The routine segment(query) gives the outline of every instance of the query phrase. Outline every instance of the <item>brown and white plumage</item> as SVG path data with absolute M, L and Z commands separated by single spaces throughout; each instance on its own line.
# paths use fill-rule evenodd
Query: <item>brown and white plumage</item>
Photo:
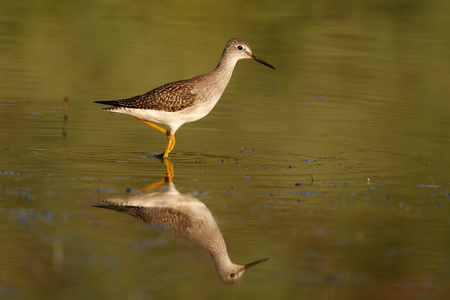
M 195 84 L 186 80 L 166 84 L 144 94 L 125 99 L 112 101 L 99 101 L 96 103 L 111 105 L 114 107 L 104 108 L 101 110 L 110 111 L 114 111 L 129 108 L 161 111 L 174 112 L 182 110 L 193 105 L 197 92 L 195 88 Z
M 101 110 L 128 114 L 132 115 L 147 124 L 152 126 L 166 134 L 168 138 L 168 144 L 163 154 L 163 158 L 167 158 L 175 143 L 174 133 L 185 123 L 192 122 L 202 118 L 210 112 L 219 100 L 230 80 L 235 66 L 238 60 L 243 59 L 253 59 L 273 69 L 275 68 L 253 54 L 250 45 L 246 42 L 236 38 L 229 41 L 225 48 L 217 66 L 212 72 L 189 79 L 174 82 L 163 85 L 144 94 L 125 99 L 112 101 L 97 101 L 96 103 L 104 104 L 112 106 Z M 169 130 L 160 127 L 152 122 L 168 126 Z

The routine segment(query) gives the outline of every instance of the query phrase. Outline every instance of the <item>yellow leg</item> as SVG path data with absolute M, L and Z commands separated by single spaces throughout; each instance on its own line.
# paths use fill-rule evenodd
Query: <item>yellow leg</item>
M 169 131 L 168 131 L 165 129 L 149 121 L 136 117 L 136 119 L 138 119 L 140 121 L 144 122 L 144 123 L 153 127 L 167 135 L 169 135 Z
M 174 134 L 172 134 L 168 133 L 167 138 L 168 136 L 168 143 L 165 151 L 164 152 L 163 158 L 166 159 L 167 159 L 169 154 L 173 149 L 176 142 L 175 143 L 175 138 Z
M 174 135 L 170 133 L 171 132 L 149 121 L 136 117 L 138 120 L 143 122 L 148 125 L 149 125 L 162 132 L 166 135 L 168 139 L 168 143 L 163 155 L 163 159 L 167 159 L 169 154 L 173 149 L 175 144 L 175 139 Z

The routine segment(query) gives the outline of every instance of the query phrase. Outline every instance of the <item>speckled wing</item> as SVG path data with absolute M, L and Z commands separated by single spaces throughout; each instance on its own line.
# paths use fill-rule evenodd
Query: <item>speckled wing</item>
M 178 235 L 188 237 L 193 226 L 191 218 L 187 215 L 171 208 L 163 207 L 141 207 L 131 206 L 102 205 L 94 207 L 109 209 L 127 214 L 140 219 L 155 226 L 158 229 L 165 230 Z
M 122 107 L 130 108 L 154 110 L 172 112 L 174 112 L 182 110 L 193 105 L 197 94 L 197 91 L 193 83 L 187 80 L 179 81 L 166 84 L 144 94 L 125 99 L 113 101 L 95 101 L 98 103 L 114 106 L 114 107 L 103 109 L 114 111 L 114 109 Z

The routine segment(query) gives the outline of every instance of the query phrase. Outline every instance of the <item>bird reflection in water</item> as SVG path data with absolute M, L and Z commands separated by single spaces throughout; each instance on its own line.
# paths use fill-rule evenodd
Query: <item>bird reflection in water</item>
M 139 193 L 126 198 L 120 198 L 101 200 L 107 205 L 97 206 L 125 213 L 141 219 L 156 226 L 156 228 L 166 230 L 177 235 L 184 237 L 196 243 L 206 249 L 210 254 L 215 265 L 217 273 L 221 281 L 226 284 L 232 284 L 238 281 L 247 269 L 269 259 L 268 258 L 259 260 L 248 264 L 242 265 L 236 264 L 231 261 L 227 252 L 225 241 L 215 220 L 210 211 L 205 204 L 190 194 L 182 194 L 178 192 L 173 183 L 174 172 L 172 163 L 168 160 L 164 160 L 166 171 L 166 176 L 165 180 L 154 183 L 150 185 Z M 167 183 L 165 191 L 152 192 L 153 189 Z

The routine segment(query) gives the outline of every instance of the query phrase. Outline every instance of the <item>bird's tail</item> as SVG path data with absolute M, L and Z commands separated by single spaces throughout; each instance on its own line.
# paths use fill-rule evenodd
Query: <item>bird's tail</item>
M 116 106 L 120 106 L 119 101 L 115 100 L 110 100 L 108 101 L 95 101 L 94 103 L 104 104 L 105 105 Z

